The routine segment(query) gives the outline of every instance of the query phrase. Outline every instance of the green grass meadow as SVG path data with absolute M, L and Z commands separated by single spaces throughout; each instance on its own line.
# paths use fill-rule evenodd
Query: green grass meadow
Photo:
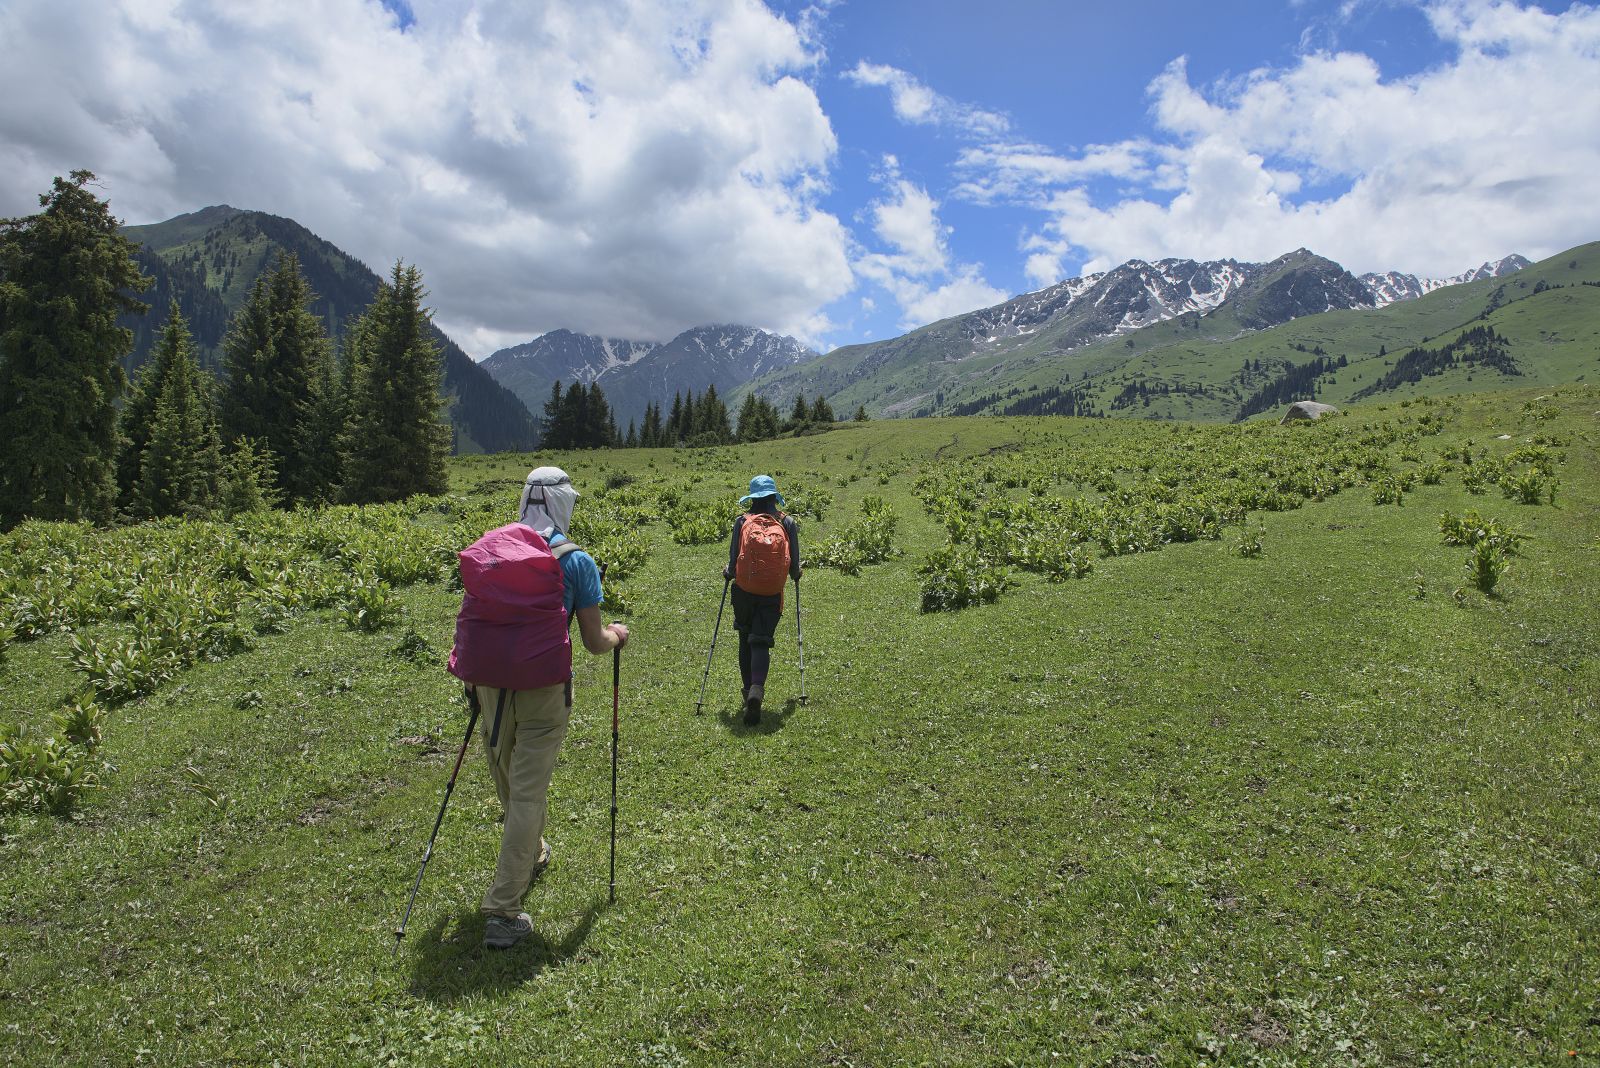
M 638 1064 L 643 1065 L 1526 1065 L 1600 1062 L 1600 387 L 1582 385 L 1358 407 L 1313 427 L 997 418 L 878 421 L 740 448 L 482 456 L 453 460 L 450 498 L 262 522 L 241 564 L 228 525 L 166 523 L 146 533 L 20 528 L 0 540 L 0 612 L 36 622 L 0 648 L 0 720 L 16 738 L 49 735 L 60 709 L 102 687 L 98 781 L 58 812 L 16 801 L 0 820 L 0 1063 L 22 1065 Z M 452 537 L 510 519 L 530 465 L 566 466 L 580 489 L 578 540 L 629 561 L 607 585 L 634 637 L 623 654 L 616 902 L 607 903 L 611 662 L 576 650 L 576 703 L 549 801 L 554 862 L 526 899 L 537 935 L 506 953 L 484 950 L 477 906 L 496 861 L 498 804 L 477 743 L 470 750 L 402 945 L 394 938 L 468 715 L 444 666 L 460 596 L 446 574 Z M 725 532 L 729 505 L 754 473 L 772 473 L 800 515 L 806 556 L 851 543 L 869 513 L 894 515 L 890 557 L 808 569 L 803 580 L 804 704 L 791 585 L 760 726 L 740 723 L 735 633 L 725 615 L 700 715 L 695 710 L 718 609 L 726 541 L 673 537 L 702 520 Z M 73 661 L 72 636 L 109 644 L 130 626 L 114 603 L 165 539 L 188 545 L 194 574 L 256 575 L 274 552 L 278 600 L 239 593 L 239 638 L 120 698 Z M 1522 536 L 1486 594 L 1441 532 L 1440 515 L 1474 513 Z M 930 556 L 999 583 L 961 610 L 922 612 Z M 433 570 L 378 593 L 342 572 L 382 574 L 414 536 Z M 297 603 L 294 553 L 311 544 L 329 593 Z M 344 523 L 383 527 L 359 559 L 326 532 Z M 52 537 L 71 549 L 54 594 L 36 568 Z M 1186 531 L 1169 539 L 1116 532 L 1129 516 Z M 1501 490 L 1519 470 L 1535 481 L 1536 505 Z

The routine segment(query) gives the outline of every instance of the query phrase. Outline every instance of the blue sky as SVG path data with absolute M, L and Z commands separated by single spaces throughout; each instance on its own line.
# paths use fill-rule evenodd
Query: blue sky
M 26 213 L 55 173 L 92 168 L 120 217 L 145 223 L 220 202 L 292 217 L 379 270 L 399 257 L 422 267 L 439 323 L 476 356 L 559 327 L 620 338 L 660 339 L 705 322 L 743 322 L 796 336 L 819 348 L 879 338 L 1137 257 L 1269 259 L 1303 245 L 1359 272 L 1394 268 L 1437 278 L 1515 251 L 1536 258 L 1600 237 L 1600 12 L 1593 3 L 1541 4 L 1525 0 L 1307 0 L 1251 3 L 802 0 L 308 0 L 306 5 L 10 0 L 0 8 L 0 214 Z

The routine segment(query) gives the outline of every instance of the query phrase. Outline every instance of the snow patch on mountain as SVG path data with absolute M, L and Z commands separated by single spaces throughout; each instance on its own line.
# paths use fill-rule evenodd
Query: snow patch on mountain
M 1443 279 L 1420 278 L 1415 275 L 1394 271 L 1361 275 L 1359 279 L 1371 289 L 1376 307 L 1381 307 L 1400 301 L 1415 299 L 1445 287 L 1514 273 L 1531 265 L 1531 261 L 1520 255 L 1514 254 L 1495 261 L 1487 261 L 1479 266 Z

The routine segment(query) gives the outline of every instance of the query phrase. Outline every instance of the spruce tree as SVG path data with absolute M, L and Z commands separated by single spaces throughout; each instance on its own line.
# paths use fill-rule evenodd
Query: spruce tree
M 223 344 L 223 362 L 227 380 L 222 403 L 223 422 L 229 437 L 250 436 L 274 456 L 280 489 L 293 500 L 310 500 L 326 493 L 325 472 L 318 467 L 319 436 L 313 425 L 324 391 L 332 387 L 332 365 L 321 319 L 309 309 L 315 298 L 293 254 L 280 254 L 271 273 L 258 278 L 245 304 L 235 316 Z
M 157 401 L 176 364 L 183 359 L 194 360 L 192 334 L 175 298 L 170 304 L 168 316 L 149 358 L 133 381 L 119 419 L 119 443 L 117 463 L 117 478 L 120 508 L 131 513 L 141 474 L 141 466 L 155 418 Z
M 659 405 L 654 402 L 648 402 L 641 423 L 639 441 L 640 446 L 646 448 L 653 448 L 658 446 L 660 433 L 660 412 Z
M 547 443 L 547 447 L 566 449 L 582 447 L 589 408 L 589 389 L 581 382 L 575 382 L 568 390 L 563 400 L 554 437 Z
M 797 395 L 794 406 L 791 412 L 786 426 L 791 429 L 798 428 L 810 421 L 811 412 L 802 393 Z
M 134 263 L 135 245 L 122 236 L 107 204 L 85 188 L 95 175 L 79 169 L 67 179 L 55 178 L 50 192 L 39 197 L 43 211 L 33 216 L 0 220 L 0 527 L 10 527 L 27 516 L 54 520 L 105 519 L 111 516 L 116 494 L 117 402 L 128 382 L 119 360 L 132 348 L 133 331 L 117 325 L 117 315 L 148 310 L 133 295 L 151 284 Z
M 308 422 L 302 432 L 302 456 L 306 465 L 304 476 L 306 499 L 312 503 L 332 503 L 339 498 L 344 483 L 346 456 L 345 428 L 349 417 L 351 396 L 357 368 L 363 349 L 362 330 L 365 324 L 358 318 L 346 326 L 337 358 L 325 348 L 324 365 L 317 371 Z
M 554 442 L 559 433 L 561 415 L 563 408 L 563 397 L 561 381 L 557 380 L 553 383 L 551 395 L 543 407 L 541 424 L 540 443 L 543 448 L 560 448 L 565 446 Z
M 419 494 L 439 494 L 447 488 L 445 464 L 450 442 L 450 427 L 441 420 L 441 360 L 437 346 L 429 332 L 429 315 L 422 305 L 425 294 L 419 269 L 398 262 L 363 320 L 359 373 L 351 399 L 347 438 L 346 499 L 356 502 L 388 502 Z
M 665 428 L 666 434 L 666 440 L 662 443 L 669 446 L 674 445 L 684 437 L 684 417 L 685 411 L 683 399 L 680 392 L 675 392 L 673 406 Z M 692 392 L 690 400 L 692 406 Z
M 600 384 L 596 382 L 589 387 L 586 402 L 580 446 L 587 448 L 609 448 L 617 444 L 616 424 Z
M 162 341 L 178 350 L 157 392 L 146 444 L 140 457 L 140 475 L 133 499 L 133 513 L 142 518 L 175 515 L 206 516 L 218 505 L 223 465 L 216 410 L 209 383 L 211 376 L 199 368 L 181 316 L 172 316 Z M 168 342 L 174 323 L 178 325 L 180 336 Z
M 834 413 L 822 394 L 819 392 L 813 404 L 810 415 L 811 421 L 826 425 L 834 422 Z
M 755 436 L 759 414 L 756 394 L 752 393 L 747 395 L 740 409 L 737 419 L 735 430 L 735 435 L 738 441 L 742 443 L 760 440 Z
M 623 442 L 624 447 L 629 448 L 637 448 L 639 443 L 635 421 L 630 419 L 626 436 Z
M 868 415 L 864 406 L 864 404 L 858 406 L 858 408 L 854 416 L 854 421 L 859 422 L 863 422 L 868 421 Z
M 247 438 L 238 438 L 225 460 L 220 497 L 221 510 L 228 516 L 274 508 L 281 499 L 276 488 L 277 478 L 269 454 Z

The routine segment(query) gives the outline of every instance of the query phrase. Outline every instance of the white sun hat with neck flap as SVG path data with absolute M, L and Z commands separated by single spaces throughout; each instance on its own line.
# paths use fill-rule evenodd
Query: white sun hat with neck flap
M 520 522 L 534 529 L 548 541 L 556 532 L 567 536 L 575 503 L 580 495 L 573 486 L 570 478 L 564 470 L 553 466 L 535 468 L 527 475 L 518 510 Z

